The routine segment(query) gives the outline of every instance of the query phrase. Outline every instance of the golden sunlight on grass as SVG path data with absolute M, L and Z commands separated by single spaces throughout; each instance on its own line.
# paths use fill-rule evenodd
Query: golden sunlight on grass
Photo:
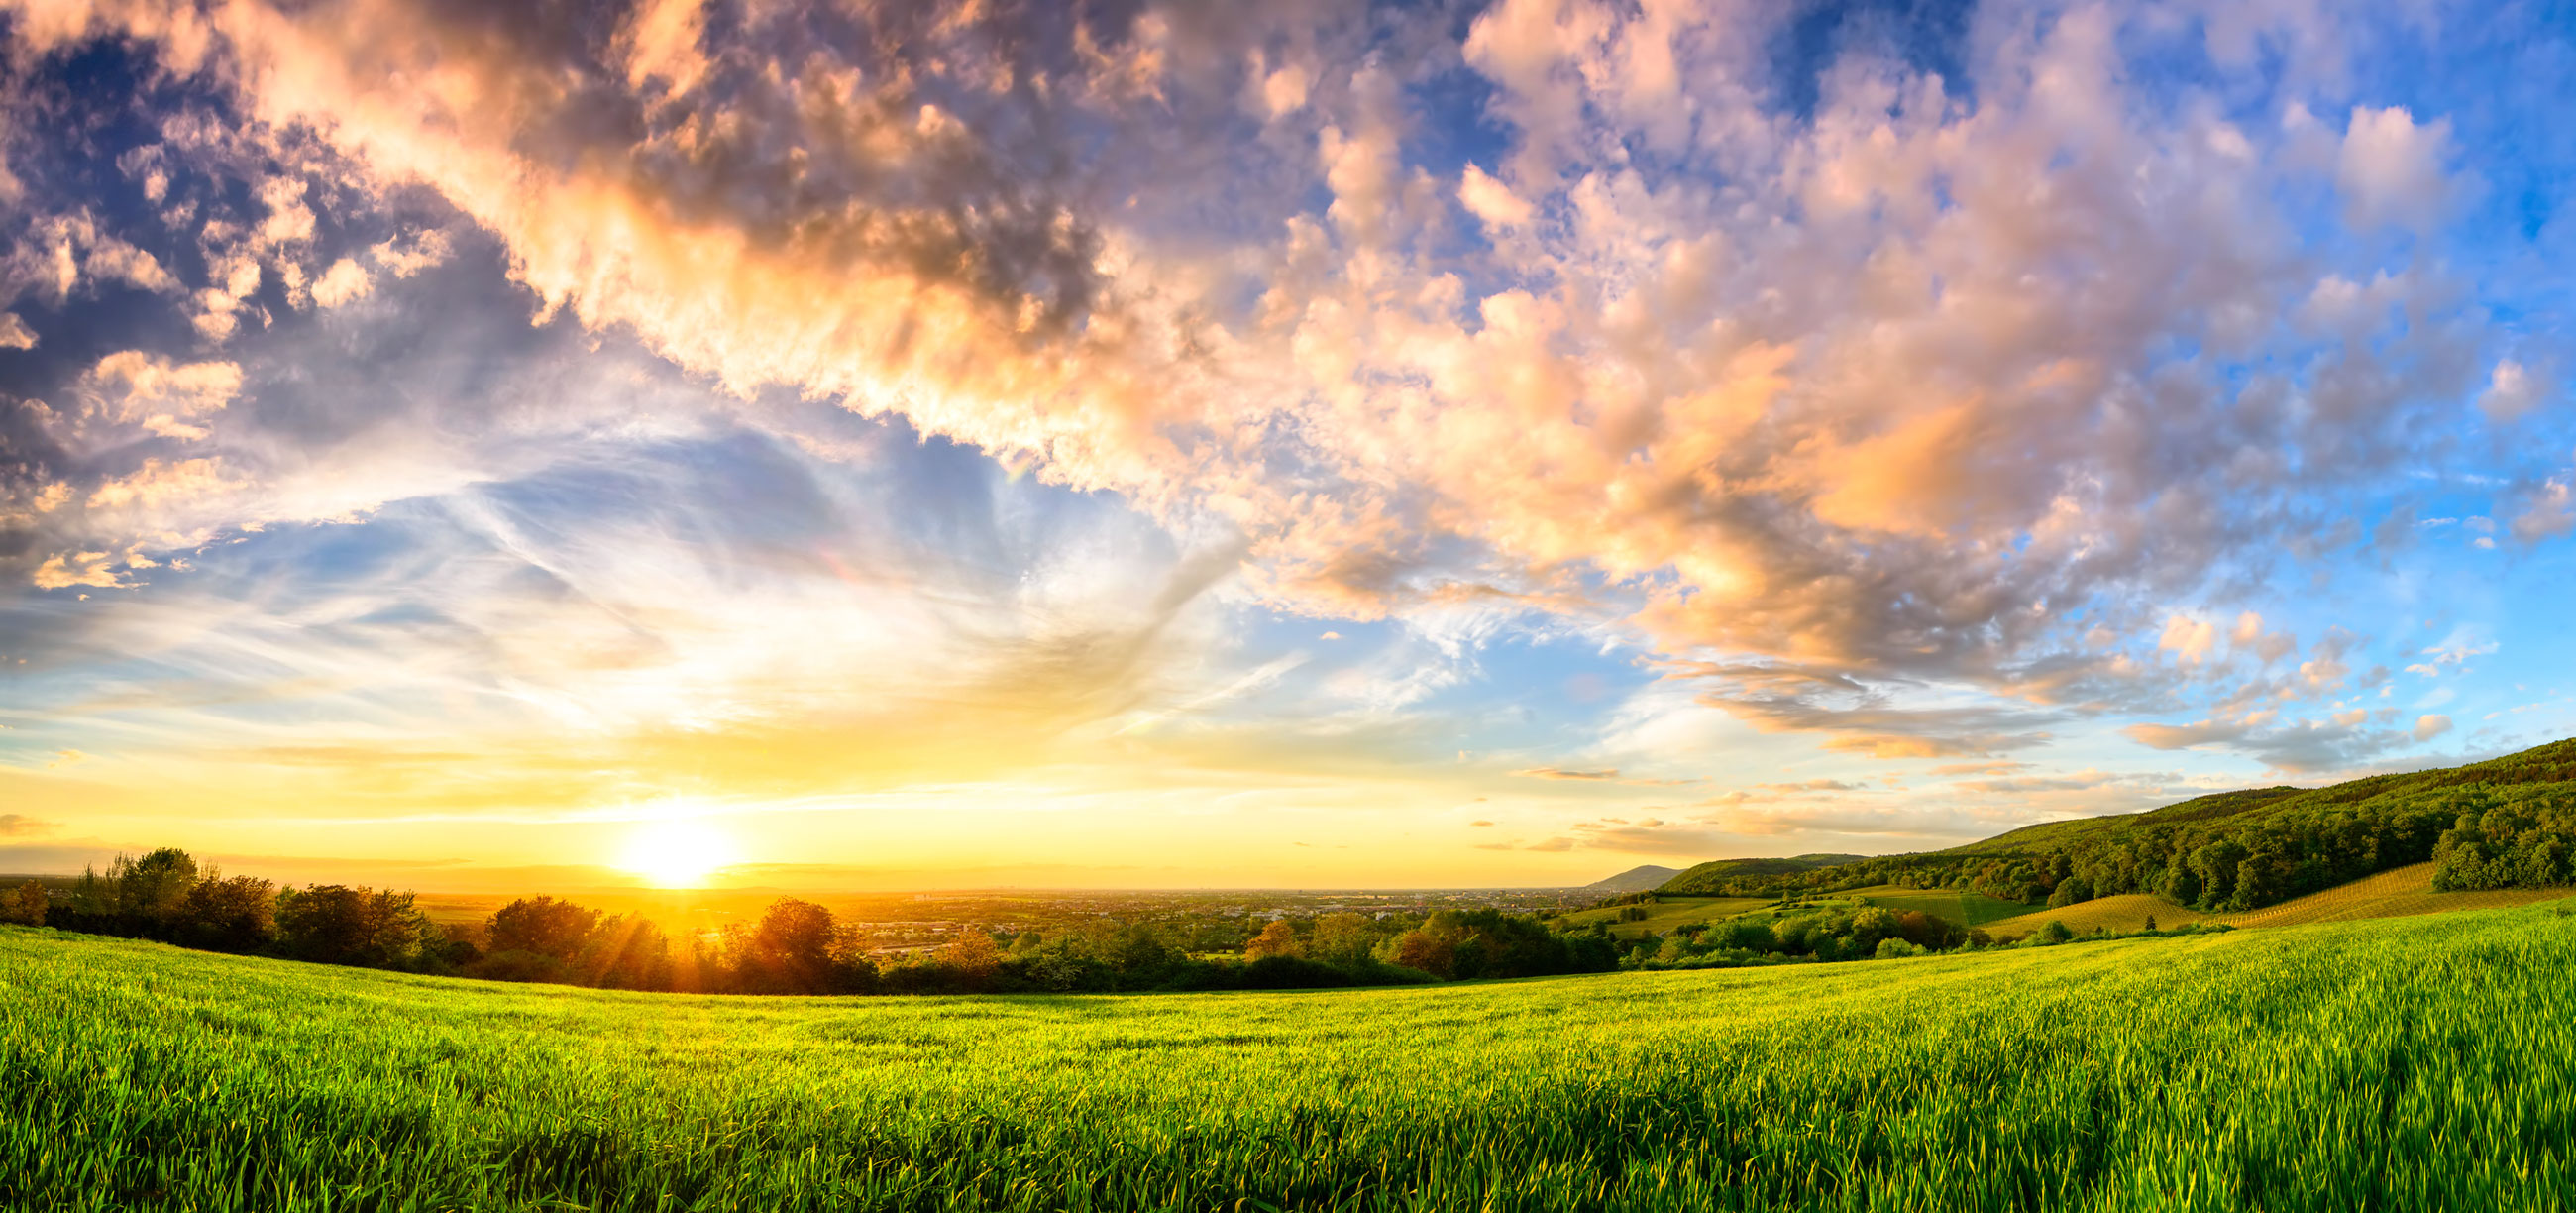
M 701 888 L 710 873 L 738 861 L 737 849 L 729 835 L 701 820 L 671 819 L 641 823 L 629 837 L 618 866 L 639 875 L 655 886 L 669 888 Z

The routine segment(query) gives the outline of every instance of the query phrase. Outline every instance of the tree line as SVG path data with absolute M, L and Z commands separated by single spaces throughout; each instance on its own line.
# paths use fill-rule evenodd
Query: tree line
M 1742 915 L 1713 924 L 1686 924 L 1662 936 L 1632 941 L 1621 961 L 1622 969 L 1685 970 L 1898 959 L 1962 950 L 1982 950 L 2000 947 L 2044 947 L 2074 941 L 2197 934 L 2230 928 L 2195 924 L 2160 930 L 2150 916 L 2142 930 L 2116 933 L 2098 929 L 2081 937 L 2055 919 L 2016 942 L 1997 941 L 1985 931 L 1917 911 L 1900 911 L 1878 906 L 1823 907 L 1768 916 Z
M 341 885 L 282 887 L 252 876 L 228 877 L 174 847 L 85 872 L 59 904 L 35 881 L 0 897 L 0 921 L 155 940 L 204 949 L 402 971 L 647 991 L 819 995 L 1162 991 L 1379 985 L 1609 971 L 1619 964 L 1618 950 L 1603 932 L 1560 934 L 1536 918 L 1489 909 L 1443 910 L 1417 919 L 1342 913 L 1270 920 L 1229 956 L 1194 951 L 1203 941 L 1175 927 L 1100 919 L 1050 933 L 965 931 L 943 948 L 895 957 L 870 956 L 863 933 L 814 902 L 783 897 L 754 921 L 674 934 L 642 916 L 606 912 L 549 896 L 516 898 L 476 926 L 437 925 L 414 905 L 411 893 Z

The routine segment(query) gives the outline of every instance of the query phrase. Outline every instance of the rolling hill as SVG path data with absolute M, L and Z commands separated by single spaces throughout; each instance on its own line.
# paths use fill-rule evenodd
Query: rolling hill
M 1661 886 L 1660 892 L 1685 895 L 1798 896 L 1883 885 L 1964 890 L 2005 901 L 2063 906 L 2102 898 L 2147 895 L 2214 914 L 2235 914 L 2273 906 L 2399 868 L 2429 864 L 2425 892 L 2558 887 L 2576 880 L 2576 741 L 2564 741 L 2462 767 L 2368 777 L 2319 788 L 2267 787 L 2203 796 L 2147 812 L 2042 823 L 1943 851 L 1858 859 L 1724 861 L 1692 868 Z
M 1810 854 L 1790 857 L 1725 859 L 1705 862 L 1683 871 L 1660 886 L 1657 891 L 1681 895 L 1737 895 L 1730 886 L 1739 881 L 1756 881 L 1861 861 L 1868 857 L 1842 854 Z
M 1680 874 L 1680 870 L 1658 865 L 1641 865 L 1618 874 L 1582 887 L 1583 891 L 1607 895 L 1651 891 Z

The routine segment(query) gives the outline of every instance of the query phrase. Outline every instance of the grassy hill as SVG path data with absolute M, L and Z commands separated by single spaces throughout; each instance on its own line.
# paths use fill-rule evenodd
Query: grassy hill
M 1685 870 L 1664 883 L 1657 891 L 1680 895 L 1724 895 L 1738 892 L 1733 886 L 1738 882 L 1771 878 L 1860 861 L 1864 856 L 1835 854 L 1810 854 L 1790 857 L 1725 859 L 1701 863 Z
M 1591 977 L 1321 994 L 848 1000 L 694 997 L 492 985 L 185 952 L 157 945 L 0 927 L 0 1207 L 68 1209 L 998 1209 L 1287 1208 L 1630 1209 L 2561 1209 L 2576 1196 L 2576 1070 L 2529 1060 L 2576 1055 L 2576 928 L 2548 907 L 1846 965 Z
M 2060 908 L 2038 910 L 1988 923 L 1986 929 L 1997 939 L 2019 938 L 2055 919 L 2078 933 L 2092 930 L 2127 931 L 2142 929 L 2149 915 L 2163 928 L 2198 922 L 2218 922 L 2240 927 L 2274 927 L 2517 906 L 2567 897 L 2568 888 L 2521 888 L 2473 891 L 2440 891 L 2433 888 L 2434 864 L 2428 862 L 2399 868 L 2265 908 L 2231 914 L 2206 914 L 2145 893 L 2101 898 Z
M 2397 868 L 2430 863 L 2427 892 L 2562 887 L 2576 880 L 2576 741 L 2565 741 L 2463 767 L 2370 777 L 2318 788 L 2269 787 L 2204 796 L 2147 812 L 2043 823 L 1945 851 L 1800 865 L 1795 861 L 1742 861 L 1696 867 L 1662 887 L 1678 894 L 1786 897 L 1834 893 L 1881 885 L 1968 891 L 2009 902 L 2066 904 L 2146 894 L 2209 913 L 2234 914 L 2270 907 Z

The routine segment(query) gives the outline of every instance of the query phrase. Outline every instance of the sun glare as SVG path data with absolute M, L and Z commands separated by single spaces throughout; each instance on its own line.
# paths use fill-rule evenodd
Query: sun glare
M 720 830 L 700 820 L 677 819 L 643 823 L 630 837 L 620 865 L 661 888 L 700 888 L 710 874 L 736 861 L 735 849 L 730 838 Z

